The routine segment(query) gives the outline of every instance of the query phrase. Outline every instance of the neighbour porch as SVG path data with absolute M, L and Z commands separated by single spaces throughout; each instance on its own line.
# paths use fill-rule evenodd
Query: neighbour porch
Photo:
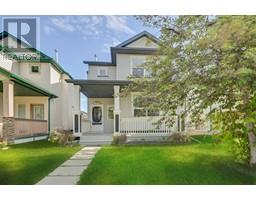
M 50 107 L 49 106 L 49 102 L 51 98 L 55 98 L 56 96 L 45 90 L 24 79 L 1 68 L 0 69 L 0 139 L 9 143 L 14 143 L 14 141 L 18 139 L 25 138 L 40 136 L 48 134 L 49 126 L 49 117 L 48 115 Z

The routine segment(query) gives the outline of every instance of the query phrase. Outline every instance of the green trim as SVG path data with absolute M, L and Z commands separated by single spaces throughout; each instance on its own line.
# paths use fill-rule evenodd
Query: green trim
M 5 31 L 1 33 L 0 34 L 0 40 L 4 38 L 9 36 L 16 40 L 17 40 L 17 42 L 28 47 L 28 51 L 29 50 L 40 55 L 40 59 L 38 60 L 32 61 L 34 60 L 28 61 L 30 60 L 25 60 L 19 59 L 15 53 L 7 47 L 5 47 L 0 44 L 0 51 L 2 51 L 5 53 L 11 53 L 9 54 L 13 56 L 13 58 L 19 62 L 40 62 L 51 63 L 55 69 L 59 72 L 67 75 L 71 79 L 73 79 L 71 75 L 64 70 L 54 59 L 48 56 L 42 52 L 34 48 L 33 48 L 17 38 L 11 34 Z
M 6 70 L 0 67 L 0 74 L 2 74 L 8 77 L 18 84 L 23 86 L 34 91 L 39 93 L 45 96 L 48 96 L 52 98 L 57 98 L 57 96 L 46 90 L 23 78 L 21 78 L 21 77 Z

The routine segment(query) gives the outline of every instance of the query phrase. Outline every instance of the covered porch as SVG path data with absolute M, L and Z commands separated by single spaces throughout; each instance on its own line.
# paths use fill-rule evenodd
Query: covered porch
M 0 140 L 5 141 L 12 144 L 15 140 L 44 135 L 48 133 L 50 127 L 49 120 L 50 99 L 58 97 L 44 89 L 34 84 L 27 80 L 22 78 L 15 74 L 10 73 L 10 72 L 0 68 Z
M 167 126 L 167 123 L 163 122 L 158 126 L 156 124 L 162 116 L 156 115 L 139 116 L 135 114 L 136 111 L 133 105 L 133 96 L 132 94 L 125 96 L 120 95 L 121 89 L 130 83 L 130 81 L 102 80 L 69 80 L 73 83 L 81 86 L 81 92 L 88 97 L 88 118 L 85 120 L 80 117 L 79 113 L 76 113 L 74 117 L 74 133 L 78 136 L 109 134 L 109 135 L 118 134 L 125 134 L 132 137 L 135 136 L 166 136 L 179 129 L 182 125 L 180 120 L 177 120 L 176 124 L 172 127 Z

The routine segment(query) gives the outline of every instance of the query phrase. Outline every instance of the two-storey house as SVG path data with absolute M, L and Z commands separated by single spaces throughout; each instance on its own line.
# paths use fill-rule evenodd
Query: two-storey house
M 74 130 L 77 136 L 95 135 L 106 134 L 110 135 L 114 134 L 125 133 L 129 136 L 136 135 L 146 135 L 150 134 L 156 136 L 170 132 L 170 128 L 163 123 L 161 126 L 156 129 L 155 122 L 158 122 L 160 112 L 151 110 L 141 105 L 139 98 L 143 98 L 134 93 L 124 96 L 120 95 L 120 89 L 130 83 L 130 76 L 140 77 L 149 75 L 142 65 L 148 57 L 157 53 L 159 41 L 155 36 L 145 31 L 140 33 L 116 46 L 110 48 L 111 54 L 111 62 L 95 61 L 84 61 L 85 64 L 88 64 L 88 76 L 87 80 L 71 80 L 67 81 L 70 82 L 81 87 L 81 92 L 88 97 L 88 125 L 84 126 L 79 122 L 79 113 L 74 121 L 76 127 Z
M 2 32 L 0 35 L 0 139 L 12 141 L 15 139 L 20 138 L 29 137 L 43 133 L 49 133 L 52 129 L 59 128 L 67 130 L 73 130 L 73 113 L 80 110 L 80 87 L 66 82 L 66 79 L 73 79 L 55 60 L 39 51 L 30 47 L 27 44 L 6 32 Z M 11 48 L 18 46 L 16 45 L 20 45 L 22 49 L 28 51 L 18 52 L 12 51 Z M 8 46 L 2 46 L 7 43 L 2 41 L 8 40 Z

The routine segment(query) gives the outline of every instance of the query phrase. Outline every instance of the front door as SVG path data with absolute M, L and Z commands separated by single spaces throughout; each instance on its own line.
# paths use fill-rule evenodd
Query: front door
M 92 105 L 91 110 L 91 115 L 92 131 L 95 132 L 103 132 L 103 106 L 101 105 Z

